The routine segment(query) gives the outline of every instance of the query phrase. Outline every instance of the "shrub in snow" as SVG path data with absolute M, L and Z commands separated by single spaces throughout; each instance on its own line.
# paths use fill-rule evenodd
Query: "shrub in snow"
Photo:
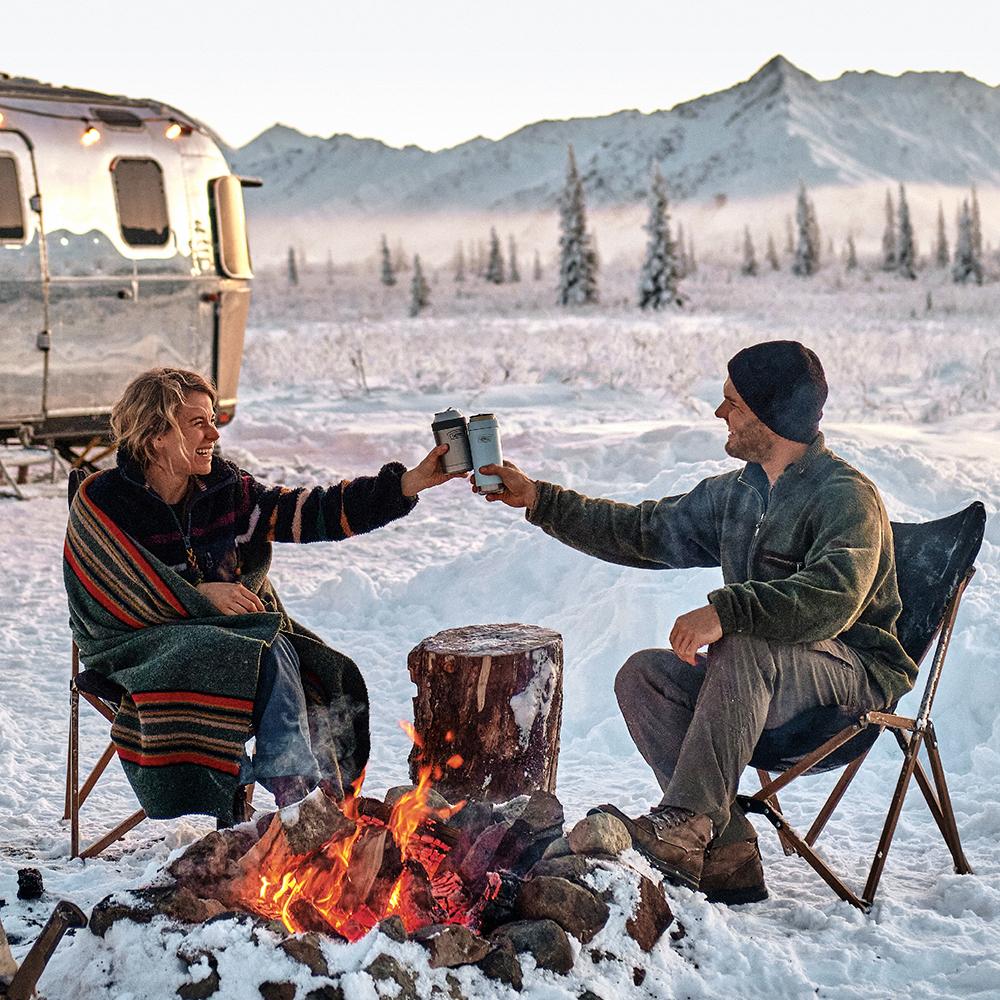
M 847 249 L 845 265 L 845 270 L 850 271 L 855 270 L 858 265 L 856 249 L 854 238 L 850 233 L 847 238 Z
M 289 285 L 298 285 L 299 281 L 295 251 L 293 247 L 289 247 L 287 261 L 287 273 Z
M 597 256 L 592 237 L 586 227 L 586 214 L 582 184 L 577 170 L 573 148 L 569 145 L 566 183 L 560 199 L 560 270 L 557 302 L 561 305 L 579 305 L 592 304 L 598 302 L 597 279 Z

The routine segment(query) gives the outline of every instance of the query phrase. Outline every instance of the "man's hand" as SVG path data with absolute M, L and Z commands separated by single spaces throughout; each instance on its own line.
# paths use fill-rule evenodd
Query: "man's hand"
M 696 665 L 696 652 L 701 647 L 721 639 L 723 635 L 720 619 L 714 607 L 710 604 L 681 615 L 675 622 L 669 638 L 674 653 L 682 660 L 692 665 Z
M 405 472 L 401 478 L 401 488 L 404 496 L 413 497 L 423 490 L 439 485 L 452 479 L 461 478 L 466 478 L 466 473 L 457 473 L 447 474 L 441 471 L 439 460 L 449 449 L 449 445 L 445 443 L 434 447 L 417 466 Z
M 494 464 L 483 466 L 478 470 L 483 474 L 500 476 L 506 489 L 492 493 L 483 493 L 487 501 L 492 502 L 499 501 L 513 508 L 532 508 L 537 500 L 537 493 L 535 481 L 529 478 L 511 462 L 504 460 L 502 467 Z M 474 477 L 472 483 L 473 492 L 482 493 L 476 486 Z
M 220 613 L 227 615 L 236 615 L 257 612 L 264 612 L 265 608 L 258 596 L 240 583 L 234 583 L 215 582 L 197 584 L 196 589 L 206 597 Z

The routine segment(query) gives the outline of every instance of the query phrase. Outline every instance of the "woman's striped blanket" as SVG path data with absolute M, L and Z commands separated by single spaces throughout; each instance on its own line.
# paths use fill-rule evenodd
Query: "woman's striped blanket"
M 301 659 L 313 736 L 324 735 L 324 746 L 313 746 L 319 760 L 351 782 L 361 773 L 369 753 L 367 691 L 356 665 L 287 617 L 267 577 L 272 547 L 266 543 L 241 552 L 243 584 L 258 594 L 268 612 L 224 616 L 192 585 L 120 530 L 99 503 L 102 490 L 113 486 L 110 472 L 96 474 L 83 481 L 71 506 L 64 551 L 64 576 L 69 602 L 71 628 L 85 666 L 97 670 L 126 689 L 111 734 L 129 781 L 147 814 L 158 819 L 199 812 L 229 820 L 245 741 L 249 738 L 261 655 L 280 629 L 287 632 Z

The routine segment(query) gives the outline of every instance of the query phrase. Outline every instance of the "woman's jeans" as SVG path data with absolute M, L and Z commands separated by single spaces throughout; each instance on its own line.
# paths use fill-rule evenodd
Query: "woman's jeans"
M 239 779 L 241 784 L 259 783 L 273 793 L 271 780 L 289 776 L 302 776 L 312 787 L 319 781 L 320 771 L 311 747 L 306 701 L 301 678 L 299 658 L 294 646 L 280 631 L 262 657 L 253 713 L 253 725 L 256 741 L 253 761 L 244 752 Z

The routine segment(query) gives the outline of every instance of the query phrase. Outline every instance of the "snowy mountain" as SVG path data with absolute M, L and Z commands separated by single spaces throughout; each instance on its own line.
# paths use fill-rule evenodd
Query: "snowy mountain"
M 445 151 L 429 152 L 412 145 L 398 150 L 376 140 L 337 134 L 323 140 L 277 124 L 231 155 L 236 171 L 264 178 L 265 188 L 253 198 L 255 216 L 426 211 L 538 210 L 554 207 L 564 177 L 567 145 L 572 142 L 590 200 L 595 205 L 631 204 L 644 198 L 651 160 L 659 160 L 674 200 L 767 196 L 787 191 L 803 179 L 807 185 L 849 185 L 872 180 L 955 185 L 1000 183 L 1000 91 L 958 72 L 909 72 L 894 78 L 874 72 L 849 72 L 832 81 L 819 81 L 778 55 L 745 82 L 650 115 L 629 109 L 605 117 L 533 123 L 498 141 L 477 138 Z

